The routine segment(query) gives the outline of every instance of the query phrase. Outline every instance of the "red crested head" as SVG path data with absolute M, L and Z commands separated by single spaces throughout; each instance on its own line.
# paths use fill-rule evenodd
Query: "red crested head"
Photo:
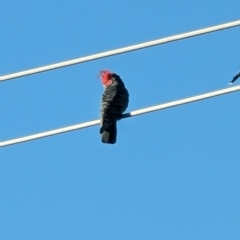
M 105 87 L 109 86 L 112 82 L 112 72 L 111 72 L 108 70 L 101 70 L 98 76 L 101 76 L 101 80 L 103 84 Z

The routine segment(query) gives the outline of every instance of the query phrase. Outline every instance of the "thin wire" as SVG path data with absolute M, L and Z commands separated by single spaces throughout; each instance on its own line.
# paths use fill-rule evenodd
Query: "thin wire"
M 164 109 L 181 105 L 214 97 L 234 92 L 240 90 L 240 85 L 237 86 L 223 89 L 191 97 L 175 101 L 154 106 L 133 111 L 129 113 L 124 114 L 122 118 L 127 118 L 137 116 L 143 114 L 149 113 L 155 111 L 163 110 Z M 87 122 L 62 128 L 44 132 L 19 138 L 14 139 L 1 142 L 0 143 L 0 147 L 8 146 L 14 144 L 20 143 L 37 139 L 50 136 L 67 132 L 85 128 L 93 126 L 100 124 L 100 120 L 95 120 L 93 121 Z
M 160 39 L 147 42 L 126 47 L 121 48 L 114 50 L 109 51 L 88 56 L 75 59 L 54 64 L 49 65 L 42 67 L 32 69 L 15 73 L 10 74 L 2 76 L 0 76 L 0 81 L 3 81 L 12 79 L 25 76 L 42 72 L 51 70 L 68 66 L 94 60 L 111 56 L 128 52 L 137 50 L 162 44 L 183 39 L 192 37 L 204 34 L 229 28 L 235 27 L 240 25 L 240 20 L 232 22 L 231 22 L 215 26 L 202 29 L 181 34 Z

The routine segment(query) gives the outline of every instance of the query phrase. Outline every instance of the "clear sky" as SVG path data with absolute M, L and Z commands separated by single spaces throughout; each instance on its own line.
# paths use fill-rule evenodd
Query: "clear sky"
M 239 143 L 240 133 L 239 92 L 124 120 L 118 122 L 118 139 L 115 145 L 105 145 L 100 142 L 99 126 L 6 147 L 0 149 L 0 240 L 76 240 L 80 239 L 93 240 L 146 240 L 201 239 L 222 240 L 240 239 L 240 162 Z M 228 83 L 240 69 L 240 27 L 222 31 L 125 54 L 4 82 L 0 85 L 0 141 L 7 140 L 88 121 L 99 118 L 100 99 L 104 88 L 96 77 L 101 69 L 110 69 L 121 76 L 130 93 L 130 111 L 228 87 Z M 233 21 L 240 19 L 240 0 L 199 1 L 187 0 L 172 0 L 166 1 L 148 0 L 94 1 L 88 0 L 6 1 L 0 1 L 1 14 L 0 59 L 0 75 L 16 72 L 160 38 Z

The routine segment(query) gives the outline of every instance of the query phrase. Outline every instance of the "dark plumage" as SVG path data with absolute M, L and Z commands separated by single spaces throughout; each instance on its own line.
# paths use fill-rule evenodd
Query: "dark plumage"
M 116 74 L 109 71 L 101 71 L 102 82 L 105 88 L 104 92 L 102 96 L 101 107 L 101 112 L 100 116 L 101 122 L 100 135 L 101 133 L 101 139 L 103 143 L 113 144 L 116 143 L 117 133 L 117 121 L 121 118 L 122 114 L 126 109 L 128 105 L 129 99 L 129 94 L 123 82 L 120 77 Z
M 229 84 L 233 84 L 233 82 L 235 82 L 240 76 L 240 71 L 238 74 L 234 76 L 232 80 Z

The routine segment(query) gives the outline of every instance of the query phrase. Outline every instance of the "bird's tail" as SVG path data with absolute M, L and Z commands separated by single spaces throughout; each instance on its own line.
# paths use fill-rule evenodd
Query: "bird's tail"
M 232 81 L 228 84 L 230 85 L 233 84 L 240 76 L 240 70 L 239 73 L 233 77 Z
M 112 144 L 116 143 L 117 135 L 117 122 L 113 122 L 106 130 L 101 133 L 101 139 L 103 143 Z

